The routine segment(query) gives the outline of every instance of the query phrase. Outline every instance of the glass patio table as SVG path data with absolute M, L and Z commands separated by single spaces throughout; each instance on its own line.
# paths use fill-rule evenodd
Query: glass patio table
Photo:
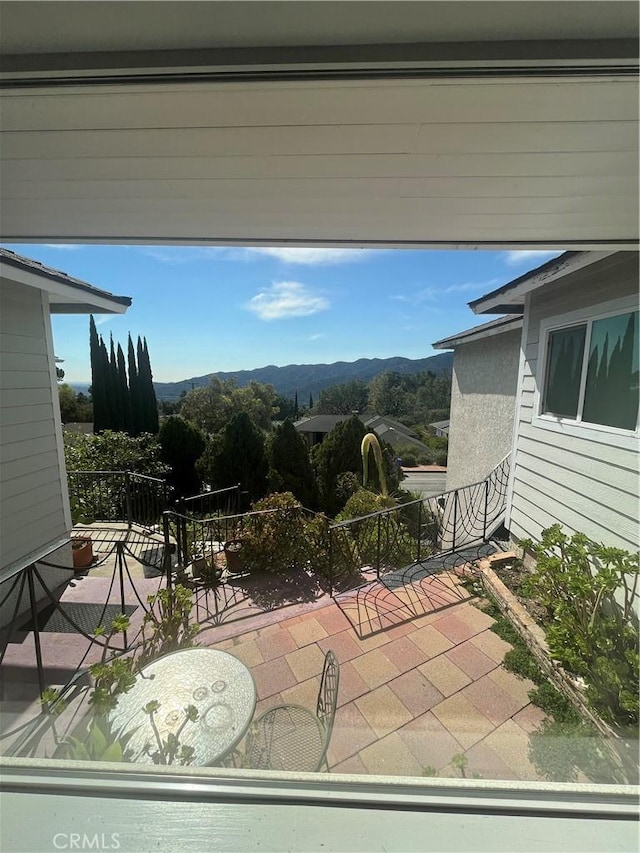
M 202 766 L 217 764 L 230 752 L 246 733 L 253 717 L 256 703 L 256 689 L 251 673 L 241 661 L 224 651 L 199 647 L 173 652 L 155 660 L 141 670 L 132 689 L 119 696 L 116 708 L 109 713 L 109 721 L 115 734 L 132 733 L 127 745 L 132 754 L 132 762 L 153 763 L 153 754 L 158 751 L 158 736 L 164 743 L 170 733 L 178 735 L 180 745 L 194 748 L 191 765 Z M 160 704 L 153 716 L 158 735 L 154 732 L 150 715 L 143 710 L 152 700 Z M 187 720 L 186 707 L 194 705 L 199 713 L 196 721 Z

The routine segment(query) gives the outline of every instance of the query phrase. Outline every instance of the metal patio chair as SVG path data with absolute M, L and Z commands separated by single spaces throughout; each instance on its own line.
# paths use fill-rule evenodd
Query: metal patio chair
M 286 704 L 272 707 L 265 712 L 251 725 L 245 752 L 244 766 L 253 769 L 265 769 L 302 772 L 316 772 L 325 765 L 328 771 L 326 756 L 332 733 L 337 704 L 339 681 L 339 663 L 333 651 L 327 651 L 325 658 L 315 713 L 307 708 L 294 704 Z

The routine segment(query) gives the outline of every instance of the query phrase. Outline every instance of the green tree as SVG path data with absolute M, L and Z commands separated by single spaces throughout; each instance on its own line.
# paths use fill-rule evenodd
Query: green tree
M 180 497 L 199 493 L 201 486 L 201 479 L 196 469 L 196 463 L 204 451 L 206 446 L 205 437 L 201 430 L 178 415 L 173 415 L 166 418 L 163 422 L 159 432 L 159 438 L 162 460 L 172 468 L 167 478 L 170 484 Z
M 183 416 L 201 428 L 205 433 L 212 434 L 220 432 L 236 414 L 244 411 L 256 425 L 266 430 L 270 430 L 272 418 L 277 409 L 274 386 L 253 382 L 242 388 L 237 387 L 234 380 L 222 380 L 214 376 L 207 387 L 194 389 L 185 395 L 181 410 Z
M 362 412 L 367 408 L 368 400 L 368 389 L 366 384 L 358 379 L 345 383 L 333 385 L 321 391 L 315 409 L 317 414 L 350 414 L 354 412 Z
M 312 460 L 316 473 L 322 507 L 327 514 L 334 516 L 342 507 L 344 503 L 336 493 L 337 477 L 349 471 L 358 476 L 361 483 L 362 466 L 361 455 L 361 442 L 367 431 L 359 417 L 353 416 L 336 425 L 321 444 L 315 446 L 312 451 Z
M 201 476 L 215 488 L 224 488 L 240 483 L 243 490 L 247 491 L 251 500 L 255 500 L 264 496 L 267 490 L 268 464 L 263 433 L 253 422 L 246 412 L 239 412 L 229 422 L 222 433 L 209 439 L 206 450 L 196 466 Z
M 159 426 L 158 410 L 156 397 L 153 382 L 152 373 L 146 338 L 142 340 L 138 337 L 137 348 L 138 372 L 138 393 L 140 397 L 140 406 L 142 414 L 142 431 L 157 434 Z
M 313 470 L 311 466 L 307 445 L 303 437 L 297 432 L 291 420 L 287 419 L 274 430 L 268 441 L 269 482 L 271 490 L 275 492 L 290 492 L 307 508 L 316 509 L 318 504 L 317 487 Z
M 77 407 L 77 398 L 74 389 L 69 385 L 65 383 L 58 386 L 58 393 L 60 406 L 61 420 L 63 424 L 76 421 Z
M 130 433 L 135 436 L 139 434 L 143 431 L 144 419 L 144 414 L 142 410 L 142 403 L 139 391 L 139 384 L 138 373 L 133 342 L 129 333 L 128 340 L 128 374 L 129 388 L 130 410 Z
M 98 336 L 94 318 L 91 314 L 90 319 L 90 356 L 92 379 L 92 395 L 94 411 L 94 432 L 99 433 L 106 428 L 108 415 L 107 409 L 106 376 L 103 352 Z

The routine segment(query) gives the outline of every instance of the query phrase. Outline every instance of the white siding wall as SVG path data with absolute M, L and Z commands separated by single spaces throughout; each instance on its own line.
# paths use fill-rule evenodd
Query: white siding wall
M 61 431 L 57 400 L 54 396 L 54 367 L 47 296 L 40 290 L 0 279 L 0 578 L 16 568 L 26 564 L 69 533 L 68 502 L 61 450 Z
M 567 532 L 581 531 L 597 541 L 627 549 L 637 548 L 639 536 L 638 510 L 639 456 L 637 442 L 633 436 L 601 431 L 596 428 L 548 429 L 535 423 L 536 392 L 541 381 L 538 365 L 541 321 L 578 310 L 593 308 L 596 314 L 599 305 L 624 297 L 638 297 L 638 254 L 629 252 L 616 254 L 563 280 L 530 295 L 525 320 L 523 375 L 512 491 L 509 516 L 510 532 L 518 539 L 529 537 L 537 540 L 544 528 L 558 521 Z
M 512 449 L 516 393 L 521 335 L 521 330 L 517 329 L 458 346 L 455 350 L 452 381 L 451 414 L 448 451 L 447 489 L 453 489 L 482 480 Z

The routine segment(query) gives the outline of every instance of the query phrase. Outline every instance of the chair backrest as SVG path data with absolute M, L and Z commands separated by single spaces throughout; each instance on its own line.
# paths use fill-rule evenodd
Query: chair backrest
M 329 650 L 326 654 L 323 669 L 317 703 L 316 714 L 323 724 L 327 733 L 327 742 L 330 738 L 336 711 L 338 694 L 340 669 L 338 660 L 333 651 Z

